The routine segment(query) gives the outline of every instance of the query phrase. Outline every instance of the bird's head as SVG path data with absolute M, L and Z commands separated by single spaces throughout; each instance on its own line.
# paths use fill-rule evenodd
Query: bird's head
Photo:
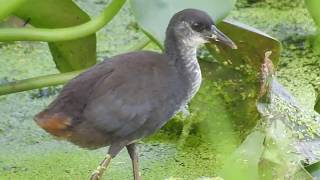
M 174 32 L 174 36 L 178 38 L 183 41 L 186 45 L 195 46 L 205 43 L 215 43 L 219 42 L 233 49 L 237 49 L 237 47 L 233 41 L 225 35 L 219 30 L 218 30 L 213 21 L 211 17 L 206 13 L 200 10 L 194 9 L 185 9 L 175 14 L 170 21 L 167 31 L 167 35 Z

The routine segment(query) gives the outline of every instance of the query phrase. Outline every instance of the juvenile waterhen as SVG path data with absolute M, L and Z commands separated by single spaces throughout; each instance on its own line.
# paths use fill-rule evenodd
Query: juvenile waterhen
M 236 45 L 226 36 L 216 28 L 212 19 L 205 12 L 194 9 L 185 9 L 175 14 L 170 21 L 166 32 L 165 49 L 162 54 L 146 51 L 133 52 L 119 55 L 98 64 L 78 76 L 65 85 L 58 97 L 43 111 L 34 117 L 38 125 L 53 135 L 67 140 L 82 147 L 91 149 L 110 146 L 107 155 L 90 179 L 99 179 L 110 162 L 125 146 L 132 160 L 134 179 L 140 180 L 138 164 L 138 157 L 135 142 L 140 139 L 157 131 L 195 95 L 201 85 L 201 72 L 196 57 L 196 49 L 201 44 L 209 42 L 220 42 L 236 50 Z

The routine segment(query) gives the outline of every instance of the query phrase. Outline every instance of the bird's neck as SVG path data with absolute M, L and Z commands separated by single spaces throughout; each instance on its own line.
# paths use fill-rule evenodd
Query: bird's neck
M 186 102 L 188 102 L 195 94 L 198 90 L 200 86 L 202 80 L 200 67 L 198 63 L 196 55 L 197 49 L 197 45 L 194 44 L 187 40 L 178 40 L 174 37 L 169 36 L 165 42 L 165 50 L 164 52 L 166 56 L 168 56 L 169 63 L 172 64 L 180 75 L 182 81 L 185 86 L 185 90 L 187 91 L 187 97 Z
M 190 68 L 194 68 L 194 66 L 199 67 L 199 65 L 197 59 L 197 46 L 189 42 L 191 41 L 186 40 L 182 40 L 177 38 L 173 36 L 169 36 L 165 41 L 165 48 L 164 53 L 168 56 L 170 61 L 169 63 L 172 63 L 181 73 L 186 72 L 187 74 L 190 69 Z

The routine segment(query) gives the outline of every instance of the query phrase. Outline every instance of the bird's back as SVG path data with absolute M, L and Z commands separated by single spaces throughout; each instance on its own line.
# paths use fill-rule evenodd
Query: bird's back
M 48 108 L 36 116 L 36 122 L 47 131 L 56 136 L 63 137 L 75 143 L 85 147 L 98 147 L 107 145 L 116 141 L 131 141 L 152 133 L 161 127 L 180 107 L 184 97 L 183 84 L 176 70 L 165 56 L 157 53 L 144 51 L 146 52 L 135 52 L 116 56 L 97 65 L 73 79 L 65 86 L 57 98 L 50 104 Z

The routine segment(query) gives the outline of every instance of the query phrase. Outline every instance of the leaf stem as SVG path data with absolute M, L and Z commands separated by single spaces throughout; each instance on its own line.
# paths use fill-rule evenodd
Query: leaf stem
M 17 92 L 29 90 L 48 86 L 52 86 L 62 84 L 70 80 L 83 71 L 84 70 L 79 70 L 81 71 L 76 71 L 65 73 L 49 75 L 32 78 L 13 82 L 5 84 L 0 86 L 0 95 L 3 95 Z
M 76 71 L 65 73 L 64 73 L 42 76 L 37 77 L 18 81 L 8 83 L 1 85 L 0 86 L 0 96 L 3 95 L 34 89 L 36 89 L 49 86 L 53 86 L 63 84 L 69 81 L 76 76 L 86 70 L 79 70 L 81 71 Z M 138 50 L 142 49 L 151 42 L 149 38 L 145 38 L 140 41 L 134 46 L 127 50 L 125 52 Z
M 94 33 L 106 25 L 117 13 L 121 8 L 126 1 L 127 0 L 113 0 L 99 16 L 92 20 L 86 23 L 76 26 L 65 28 L 48 29 L 46 28 L 4 28 L 0 29 L 0 41 L 42 41 L 51 42 L 64 41 L 76 39 L 87 36 Z

